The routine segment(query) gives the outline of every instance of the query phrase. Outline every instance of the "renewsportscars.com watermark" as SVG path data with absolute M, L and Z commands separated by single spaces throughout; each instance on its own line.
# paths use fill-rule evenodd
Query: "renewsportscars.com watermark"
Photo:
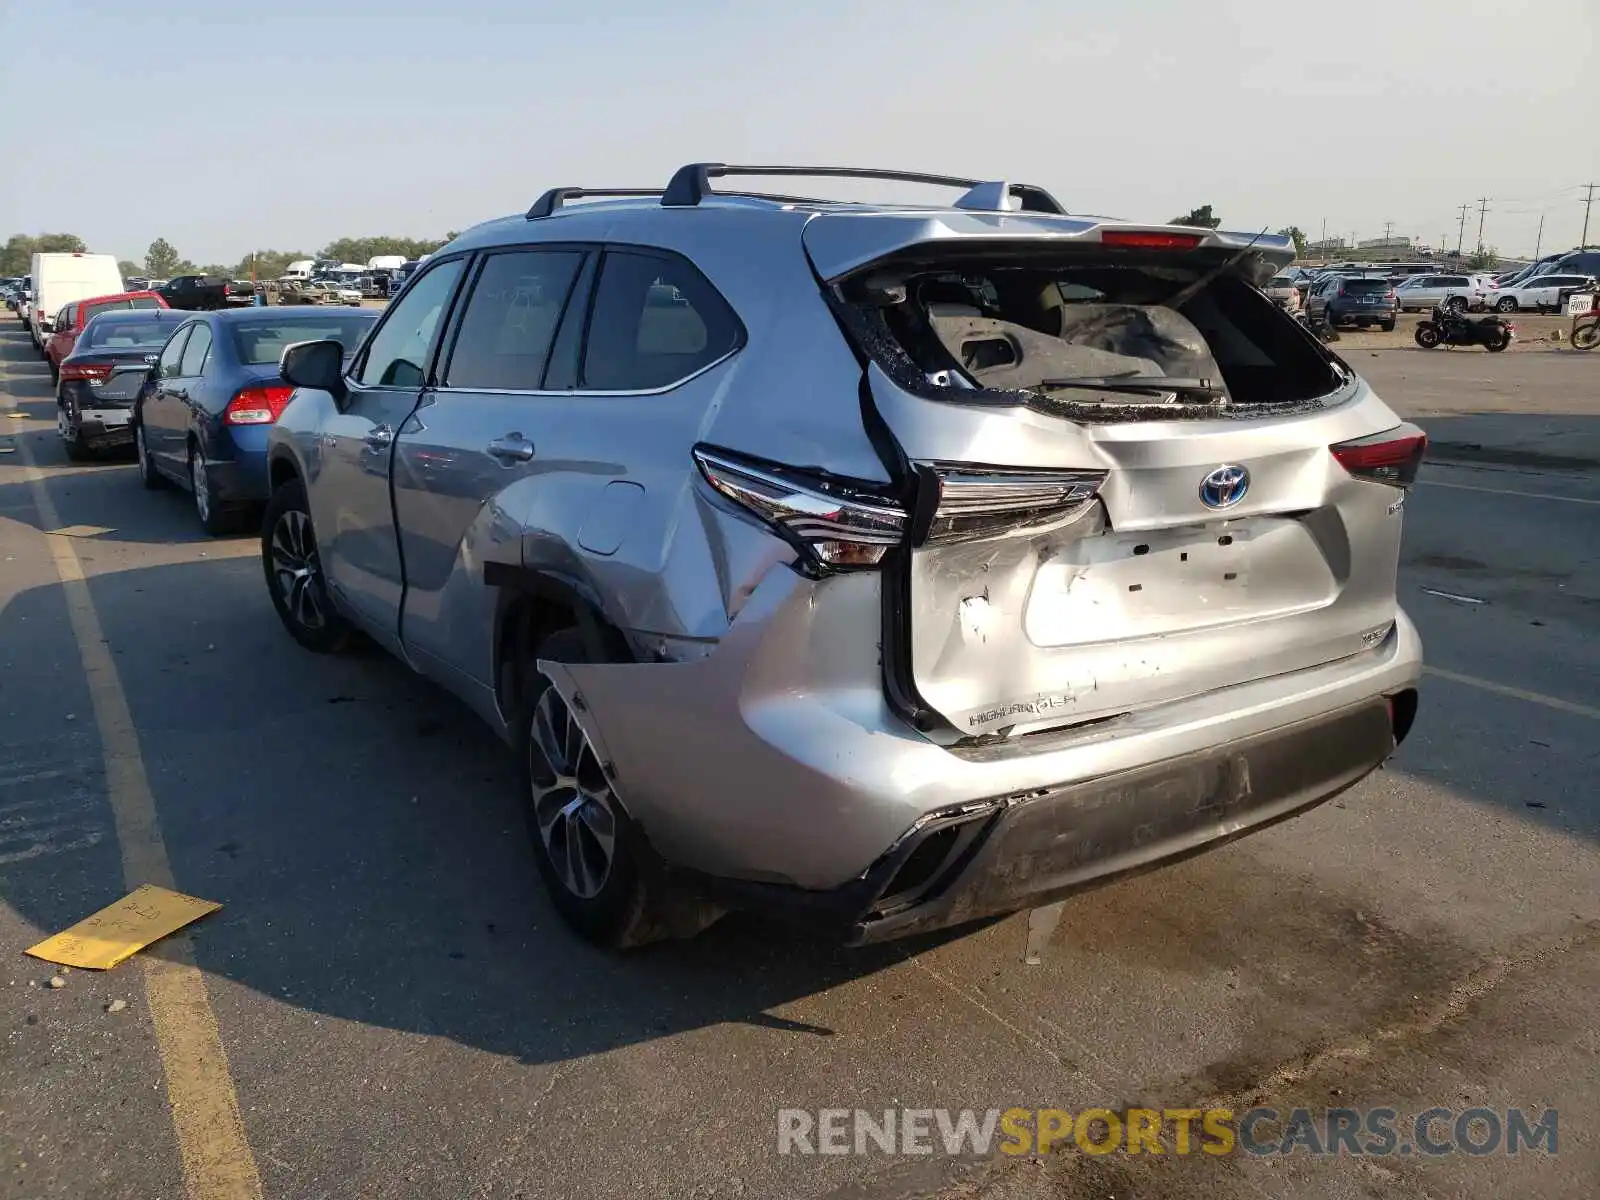
M 1070 1147 L 1087 1154 L 1278 1155 L 1425 1156 L 1557 1153 L 1558 1110 L 1432 1108 L 1404 1116 L 1395 1108 L 1296 1108 L 1286 1113 L 1265 1106 L 1245 1110 L 1185 1108 L 1112 1110 L 1094 1107 L 1077 1111 L 1015 1107 L 1002 1110 L 890 1108 L 879 1111 L 837 1108 L 777 1110 L 777 1146 L 779 1155 L 861 1155 L 872 1154 L 976 1156 L 1045 1154 Z

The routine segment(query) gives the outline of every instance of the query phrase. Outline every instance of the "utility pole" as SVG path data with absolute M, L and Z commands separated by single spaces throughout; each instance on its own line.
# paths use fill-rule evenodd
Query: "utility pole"
M 1477 251 L 1481 254 L 1484 248 L 1483 241 L 1483 235 L 1484 221 L 1486 216 L 1488 199 L 1490 199 L 1486 197 L 1479 200 L 1480 212 L 1480 220 L 1477 243 Z
M 1539 252 L 1542 245 L 1542 232 L 1545 216 L 1541 212 L 1539 223 L 1535 250 L 1533 258 L 1537 261 L 1539 257 Z
M 1580 247 L 1587 245 L 1587 233 L 1589 225 L 1590 210 L 1594 196 L 1594 192 L 1597 185 L 1592 182 L 1585 185 L 1587 192 L 1585 203 L 1585 216 L 1582 234 L 1580 238 Z
M 1384 221 L 1384 239 L 1386 244 L 1390 240 L 1394 225 L 1394 221 Z
M 1458 232 L 1458 241 L 1456 249 L 1457 256 L 1461 253 L 1464 236 L 1464 225 L 1469 205 L 1464 204 L 1459 207 Z

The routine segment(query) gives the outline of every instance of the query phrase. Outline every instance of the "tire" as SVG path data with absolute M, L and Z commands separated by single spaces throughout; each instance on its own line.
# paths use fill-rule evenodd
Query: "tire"
M 1467 299 L 1461 296 L 1455 296 L 1449 298 L 1446 302 L 1445 306 L 1447 310 L 1453 311 L 1459 313 L 1464 313 L 1468 310 L 1469 306 Z
M 565 922 L 586 941 L 610 949 L 631 948 L 703 928 L 707 920 L 690 930 L 672 928 L 671 910 L 680 907 L 658 864 L 616 796 L 610 775 L 550 679 L 530 663 L 525 665 L 531 683 L 515 717 L 519 793 L 540 878 L 552 903 Z M 564 628 L 545 637 L 533 658 L 572 663 L 624 659 L 622 652 L 594 655 L 576 628 Z M 582 797 L 584 802 L 571 813 L 572 802 Z
M 237 512 L 219 503 L 212 493 L 208 474 L 204 468 L 204 459 L 195 444 L 191 443 L 189 449 L 189 471 L 191 494 L 200 526 L 207 535 L 217 537 L 237 532 L 240 525 L 240 518 Z
M 278 486 L 268 504 L 262 521 L 261 554 L 265 581 L 274 606 L 288 633 L 302 646 L 316 653 L 333 654 L 345 651 L 354 643 L 354 628 L 334 607 L 326 590 L 303 482 L 297 478 Z
M 1591 321 L 1590 323 L 1580 326 L 1573 331 L 1571 338 L 1571 344 L 1575 349 L 1586 351 L 1594 349 L 1600 342 L 1600 321 Z
M 1421 322 L 1414 333 L 1414 340 L 1417 346 L 1424 349 L 1434 349 L 1440 344 L 1441 336 L 1437 327 L 1430 322 Z
M 134 453 L 141 483 L 146 490 L 160 490 L 166 488 L 166 481 L 154 464 L 149 455 L 141 420 L 134 419 Z
M 1508 348 L 1511 342 L 1510 332 L 1500 325 L 1495 331 L 1495 335 L 1485 342 L 1485 348 L 1492 353 L 1503 352 Z
M 1518 302 L 1514 297 L 1506 296 L 1499 299 L 1494 306 L 1496 311 L 1504 313 L 1511 313 L 1518 311 Z
M 84 463 L 92 461 L 97 457 L 89 447 L 84 444 L 78 429 L 69 418 L 65 405 L 58 394 L 58 432 L 66 458 L 73 463 Z
M 47 362 L 51 384 L 54 387 L 58 387 L 60 383 L 60 373 L 59 368 L 54 361 L 48 360 L 47 357 Z
M 1383 332 L 1390 333 L 1395 331 L 1397 323 L 1396 321 L 1390 321 L 1381 323 L 1380 327 Z

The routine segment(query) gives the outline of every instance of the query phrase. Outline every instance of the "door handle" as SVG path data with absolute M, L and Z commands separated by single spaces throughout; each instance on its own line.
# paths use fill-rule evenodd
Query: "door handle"
M 368 446 L 374 449 L 381 449 L 386 448 L 392 444 L 394 436 L 392 428 L 386 424 L 375 426 L 364 435 L 364 440 Z
M 486 453 L 498 459 L 504 460 L 505 465 L 515 461 L 525 462 L 531 460 L 535 452 L 534 444 L 517 432 L 493 440 L 486 446 Z

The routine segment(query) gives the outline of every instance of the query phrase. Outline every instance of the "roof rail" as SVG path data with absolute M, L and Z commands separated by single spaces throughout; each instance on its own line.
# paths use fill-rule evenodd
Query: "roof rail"
M 659 188 L 642 189 L 638 188 L 602 188 L 596 189 L 569 187 L 549 189 L 538 198 L 526 213 L 526 219 L 531 220 L 548 217 L 564 206 L 566 200 L 591 197 L 638 197 L 659 196 L 663 191 Z
M 1016 198 L 1022 211 L 1062 214 L 1066 211 L 1045 189 L 1029 184 L 1005 183 L 908 171 L 845 167 L 808 167 L 788 165 L 732 165 L 717 163 L 691 163 L 676 171 L 662 196 L 661 203 L 664 207 L 689 207 L 697 205 L 708 195 L 715 195 L 710 186 L 710 179 L 732 176 L 859 178 L 923 184 L 968 189 L 957 206 L 971 208 L 987 207 L 1005 195 Z

